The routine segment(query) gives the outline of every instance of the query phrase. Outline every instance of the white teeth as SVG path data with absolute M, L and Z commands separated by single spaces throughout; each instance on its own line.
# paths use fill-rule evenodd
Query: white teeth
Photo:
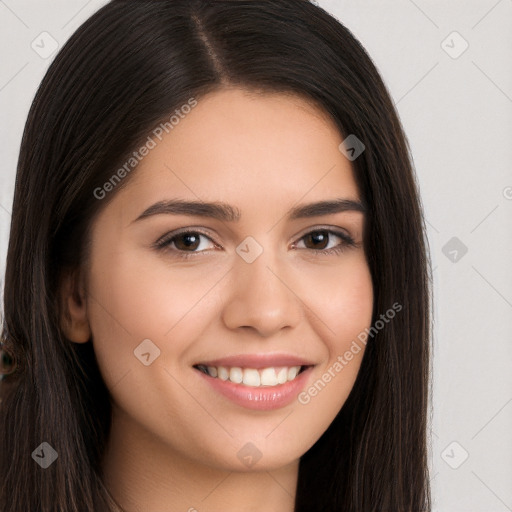
M 243 373 L 241 368 L 237 367 L 234 367 L 230 369 L 229 374 L 229 379 L 231 382 L 238 383 L 242 383 L 243 379 Z
M 218 367 L 217 370 L 218 374 L 218 378 L 219 378 L 224 381 L 228 380 L 229 378 L 229 373 L 226 367 Z M 213 377 L 215 375 L 209 374 Z
M 286 382 L 287 380 L 287 375 L 288 371 L 287 368 L 282 368 L 277 375 L 277 378 L 278 384 L 282 384 Z
M 261 381 L 259 372 L 255 369 L 245 369 L 243 372 L 243 384 L 247 386 L 252 386 L 256 387 L 260 386 Z
M 278 379 L 277 381 L 276 373 L 274 368 L 266 368 L 261 371 L 260 377 L 261 385 L 269 386 L 273 386 L 278 384 Z
M 291 367 L 288 369 L 287 376 L 288 381 L 293 380 L 297 375 L 300 369 L 300 367 Z
M 234 367 L 229 368 L 221 366 L 216 367 L 210 366 L 199 365 L 212 377 L 225 381 L 229 380 L 234 383 L 251 387 L 272 386 L 283 384 L 296 378 L 300 371 L 301 366 L 283 367 L 271 367 L 259 369 Z

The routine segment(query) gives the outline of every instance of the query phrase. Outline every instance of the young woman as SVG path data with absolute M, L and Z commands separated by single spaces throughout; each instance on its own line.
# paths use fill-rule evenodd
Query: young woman
M 30 110 L 20 152 L 5 279 L 0 420 L 0 512 L 186 511 L 413 512 L 430 511 L 427 454 L 430 319 L 429 270 L 421 208 L 406 139 L 386 88 L 365 50 L 345 27 L 320 8 L 305 0 L 113 0 L 78 28 L 50 66 Z

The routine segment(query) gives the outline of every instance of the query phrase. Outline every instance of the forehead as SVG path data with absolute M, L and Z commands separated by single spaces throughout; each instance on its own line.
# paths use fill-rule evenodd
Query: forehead
M 211 93 L 200 99 L 195 107 L 159 139 L 152 137 L 156 144 L 139 163 L 129 182 L 119 195 L 132 215 L 150 203 L 174 197 L 219 201 L 237 204 L 241 210 L 270 205 L 276 215 L 280 205 L 305 199 L 311 201 L 339 196 L 355 199 L 359 196 L 350 162 L 338 149 L 343 139 L 333 120 L 319 107 L 299 96 L 281 93 L 257 93 L 239 89 L 227 89 Z

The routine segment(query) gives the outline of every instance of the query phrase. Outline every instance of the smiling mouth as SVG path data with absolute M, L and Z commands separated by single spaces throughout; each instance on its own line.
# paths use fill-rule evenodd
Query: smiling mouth
M 298 375 L 310 367 L 306 365 L 302 366 L 284 366 L 260 368 L 260 369 L 236 367 L 216 366 L 210 366 L 199 364 L 193 367 L 210 377 L 250 387 L 264 387 L 281 385 L 296 379 Z

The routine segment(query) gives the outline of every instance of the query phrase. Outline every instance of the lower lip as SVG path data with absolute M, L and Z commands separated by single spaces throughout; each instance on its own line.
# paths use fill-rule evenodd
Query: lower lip
M 293 380 L 280 385 L 259 387 L 251 387 L 234 383 L 228 380 L 224 381 L 207 375 L 201 371 L 197 370 L 204 379 L 218 392 L 228 398 L 236 404 L 249 409 L 258 410 L 274 410 L 284 407 L 289 404 L 294 400 L 304 387 L 313 367 L 309 366 Z

